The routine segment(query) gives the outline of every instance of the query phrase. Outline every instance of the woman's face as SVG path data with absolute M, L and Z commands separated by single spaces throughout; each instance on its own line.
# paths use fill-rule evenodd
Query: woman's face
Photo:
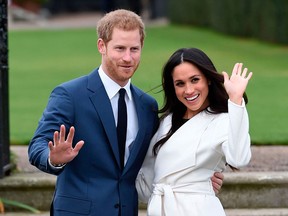
M 208 85 L 208 81 L 204 75 L 197 67 L 192 64 L 187 62 L 184 62 L 179 65 L 175 67 L 172 73 L 172 76 L 176 95 L 179 101 L 183 103 L 187 108 L 186 115 L 183 117 L 188 119 L 194 116 L 204 109 L 209 105 L 208 96 L 209 90 Z

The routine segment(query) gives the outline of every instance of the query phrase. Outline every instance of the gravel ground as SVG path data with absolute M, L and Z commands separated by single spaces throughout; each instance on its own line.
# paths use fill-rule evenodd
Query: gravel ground
M 252 146 L 252 158 L 248 166 L 244 168 L 241 169 L 241 171 L 253 172 L 257 172 L 274 171 L 288 171 L 288 146 Z

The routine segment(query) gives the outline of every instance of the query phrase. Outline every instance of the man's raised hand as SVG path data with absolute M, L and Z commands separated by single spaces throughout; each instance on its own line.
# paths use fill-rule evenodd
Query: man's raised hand
M 51 164 L 56 165 L 61 164 L 65 164 L 73 160 L 78 154 L 84 143 L 83 139 L 75 144 L 74 149 L 72 145 L 75 131 L 75 129 L 72 125 L 67 136 L 67 138 L 65 141 L 66 130 L 64 125 L 60 125 L 60 132 L 56 131 L 54 133 L 53 142 L 49 140 L 48 146 L 50 150 L 49 156 Z

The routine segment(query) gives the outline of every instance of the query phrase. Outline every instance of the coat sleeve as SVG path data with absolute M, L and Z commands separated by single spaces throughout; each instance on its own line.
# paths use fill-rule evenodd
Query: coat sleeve
M 246 166 L 249 162 L 251 158 L 251 147 L 250 149 L 251 142 L 249 132 L 249 121 L 248 114 L 246 109 L 244 100 L 242 100 L 242 105 L 238 105 L 228 100 L 228 128 L 228 140 L 222 145 L 223 151 L 225 155 L 227 163 L 236 168 L 240 168 Z
M 136 179 L 136 188 L 138 193 L 138 197 L 140 201 L 144 203 L 148 203 L 148 201 L 153 191 L 154 171 L 155 160 L 155 156 L 153 156 L 153 147 L 156 142 L 158 134 L 158 132 L 156 132 L 152 139 L 148 150 L 142 166 L 140 170 Z
M 157 131 L 154 135 L 151 140 L 150 145 L 145 158 L 142 166 L 138 174 L 136 181 L 136 186 L 138 193 L 139 200 L 145 203 L 148 203 L 150 197 L 153 191 L 154 185 L 155 172 L 154 169 L 156 160 L 156 156 L 153 155 L 153 148 L 156 143 L 166 135 L 169 130 L 171 126 L 171 115 L 168 115 L 168 116 L 161 120 Z
M 47 173 L 58 175 L 63 169 L 56 169 L 50 166 L 48 162 L 49 151 L 48 144 L 49 141 L 53 141 L 53 135 L 55 131 L 59 131 L 61 124 L 64 124 L 66 128 L 70 128 L 73 117 L 73 110 L 72 105 L 71 98 L 69 94 L 65 89 L 61 87 L 56 87 L 51 94 L 47 105 L 38 124 L 38 126 L 28 148 L 28 154 L 30 163 L 35 166 L 39 169 Z

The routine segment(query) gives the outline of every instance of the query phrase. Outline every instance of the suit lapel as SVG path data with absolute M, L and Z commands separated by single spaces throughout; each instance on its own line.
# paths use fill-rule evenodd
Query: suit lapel
M 134 162 L 137 158 L 138 154 L 141 149 L 142 145 L 140 144 L 142 143 L 146 132 L 147 125 L 146 116 L 145 118 L 146 113 L 145 112 L 142 104 L 141 95 L 137 94 L 140 92 L 136 92 L 132 84 L 131 85 L 131 90 L 133 98 L 135 105 L 138 121 L 138 125 L 139 129 L 136 137 L 133 143 L 133 147 L 132 148 L 127 162 L 124 168 L 123 173 L 124 175 Z
M 111 103 L 108 96 L 106 92 L 103 84 L 98 73 L 98 69 L 94 71 L 89 75 L 88 84 L 87 88 L 92 92 L 90 96 L 89 96 L 91 101 L 97 112 L 98 113 L 102 123 L 113 152 L 114 156 L 115 157 L 119 167 L 120 167 L 120 162 L 119 153 L 117 142 L 117 135 L 116 130 L 115 121 L 112 108 Z

